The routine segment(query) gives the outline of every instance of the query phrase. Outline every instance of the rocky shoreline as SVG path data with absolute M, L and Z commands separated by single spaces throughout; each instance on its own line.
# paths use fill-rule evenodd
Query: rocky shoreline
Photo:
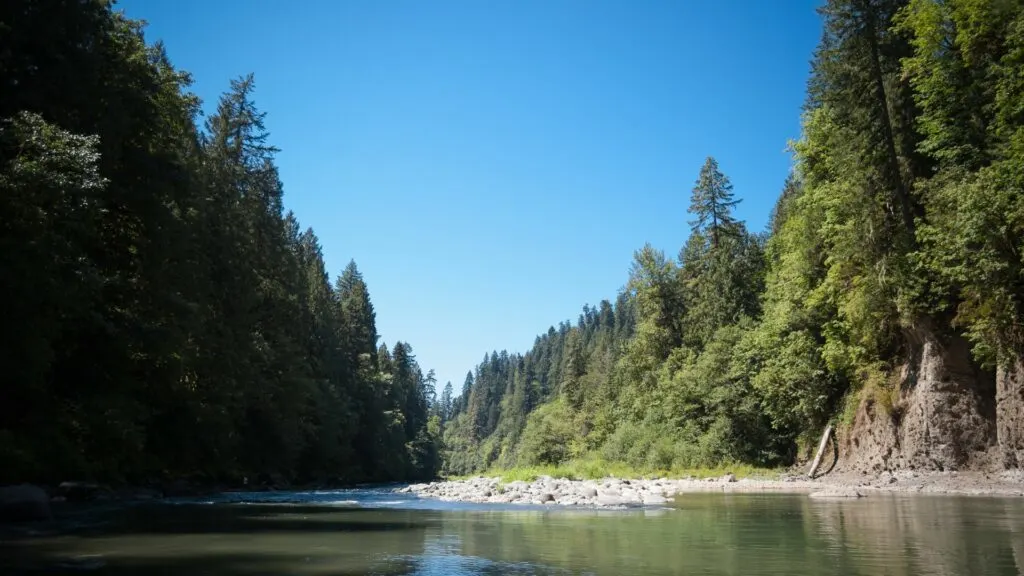
M 873 475 L 845 475 L 812 480 L 805 476 L 785 475 L 777 479 L 751 478 L 738 479 L 732 474 L 708 479 L 686 478 L 621 479 L 612 477 L 596 480 L 573 480 L 543 476 L 531 482 L 517 481 L 502 484 L 500 478 L 480 476 L 463 480 L 434 482 L 405 486 L 394 491 L 445 501 L 478 503 L 546 505 L 619 509 L 633 507 L 664 506 L 679 494 L 703 492 L 772 493 L 802 493 L 818 499 L 854 499 L 881 493 L 932 494 L 976 496 L 1024 497 L 1024 473 L 1016 470 L 996 473 L 970 472 L 919 473 L 911 471 Z

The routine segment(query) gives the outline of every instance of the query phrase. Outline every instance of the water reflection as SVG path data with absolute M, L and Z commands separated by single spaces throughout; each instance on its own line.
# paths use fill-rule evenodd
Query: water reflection
M 857 501 L 825 502 L 786 495 L 699 494 L 679 498 L 676 510 L 623 512 L 580 510 L 437 509 L 373 509 L 270 504 L 152 505 L 92 513 L 88 521 L 54 536 L 0 540 L 0 572 L 7 574 L 57 574 L 61 573 L 200 575 L 325 574 L 338 575 L 603 574 L 732 574 L 754 576 L 771 574 L 814 575 L 1024 575 L 1024 502 L 1019 500 L 879 496 Z
M 829 547 L 830 557 L 844 574 L 869 575 L 881 574 L 894 575 L 956 576 L 972 574 L 1024 574 L 1020 556 L 1016 551 L 1024 540 L 1024 505 L 1021 501 L 980 498 L 961 498 L 892 496 L 875 498 L 868 502 L 806 502 L 808 530 L 822 535 Z

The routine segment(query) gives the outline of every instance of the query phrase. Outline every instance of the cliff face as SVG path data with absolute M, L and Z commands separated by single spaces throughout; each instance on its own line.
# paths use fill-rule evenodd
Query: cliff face
M 900 370 L 900 392 L 892 406 L 882 406 L 870 396 L 862 399 L 851 427 L 839 434 L 840 469 L 847 471 L 874 472 L 901 470 L 982 470 L 1019 467 L 1024 461 L 1024 367 L 1019 362 L 1012 368 L 993 373 L 979 369 L 971 358 L 969 345 L 962 337 L 943 342 L 927 337 L 916 347 L 910 359 Z
M 1017 468 L 1024 467 L 1024 359 L 1019 358 L 1012 365 L 998 369 L 996 380 L 996 427 L 999 452 L 1005 468 Z

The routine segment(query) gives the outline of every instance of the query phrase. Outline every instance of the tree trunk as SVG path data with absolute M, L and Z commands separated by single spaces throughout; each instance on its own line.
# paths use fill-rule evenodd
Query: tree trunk
M 821 463 L 821 461 L 824 451 L 833 432 L 833 428 L 831 424 L 827 426 L 827 427 L 823 435 L 818 448 L 817 453 L 808 472 L 808 476 L 813 479 Z
M 884 75 L 882 70 L 875 10 L 867 1 L 861 3 L 861 7 L 865 16 L 869 43 L 871 52 L 871 69 L 872 81 L 882 124 L 884 143 L 887 156 L 887 166 L 890 173 L 891 184 L 895 187 L 896 199 L 903 223 L 911 238 L 915 238 L 915 225 L 909 197 L 900 166 L 889 107 L 888 98 L 884 83 Z

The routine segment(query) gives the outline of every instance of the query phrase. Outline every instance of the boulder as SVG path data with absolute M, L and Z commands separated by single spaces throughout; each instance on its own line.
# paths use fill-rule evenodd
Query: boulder
M 597 504 L 600 506 L 621 506 L 625 504 L 622 498 L 614 495 L 606 494 L 602 494 L 597 497 Z
M 24 484 L 20 485 L 0 487 L 0 521 L 12 521 L 16 522 L 48 520 L 52 519 L 52 513 L 50 509 L 50 498 L 44 490 L 34 485 Z

